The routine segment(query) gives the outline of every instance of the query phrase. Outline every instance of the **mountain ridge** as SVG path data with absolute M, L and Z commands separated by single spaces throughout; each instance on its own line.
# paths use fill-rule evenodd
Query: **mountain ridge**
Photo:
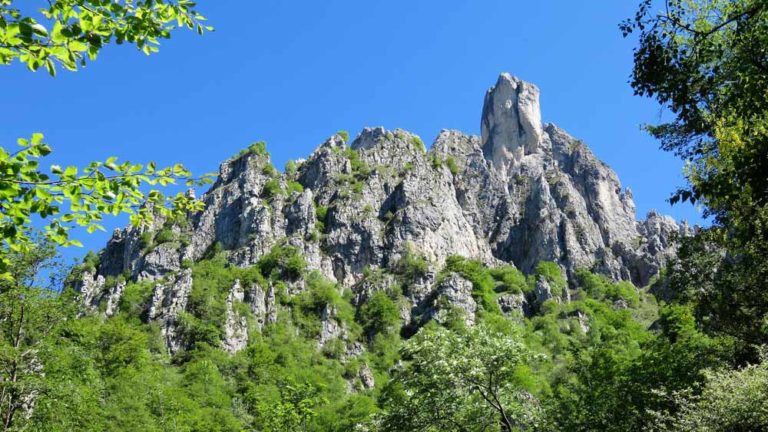
M 292 164 L 282 174 L 273 168 L 263 144 L 258 144 L 221 164 L 217 181 L 201 198 L 206 209 L 183 220 L 168 221 L 158 218 L 151 227 L 129 227 L 115 231 L 94 267 L 83 273 L 77 286 L 84 303 L 109 315 L 120 300 L 126 281 L 155 281 L 152 298 L 147 307 L 147 319 L 162 323 L 170 349 L 181 347 L 174 330 L 193 284 L 189 264 L 201 260 L 215 247 L 226 252 L 228 264 L 243 268 L 255 265 L 277 247 L 295 247 L 311 270 L 355 293 L 368 270 L 389 269 L 409 254 L 423 258 L 430 269 L 409 293 L 410 310 L 402 313 L 404 319 L 429 314 L 435 293 L 446 293 L 452 303 L 465 311 L 469 322 L 476 306 L 461 281 L 437 281 L 436 273 L 452 255 L 477 260 L 489 266 L 513 265 L 528 275 L 543 261 L 556 262 L 572 282 L 578 269 L 587 268 L 616 280 L 629 280 L 637 286 L 647 285 L 676 251 L 676 236 L 690 234 L 692 228 L 654 212 L 638 222 L 630 189 L 622 188 L 617 175 L 581 142 L 553 124 L 541 122 L 538 87 L 505 73 L 487 92 L 481 118 L 481 137 L 450 130 L 441 131 L 428 152 L 420 138 L 402 129 L 366 128 L 350 143 L 344 133 L 332 135 L 305 160 Z M 229 302 L 244 301 L 266 321 L 275 307 L 275 287 L 243 287 L 231 288 Z M 541 283 L 529 298 L 499 299 L 499 304 L 528 314 L 535 304 L 553 297 L 550 288 Z M 228 318 L 226 346 L 234 349 L 245 344 L 235 329 L 245 326 Z M 288 281 L 290 292 L 301 292 L 304 281 Z M 113 284 L 107 280 L 120 277 L 124 280 Z M 325 329 L 338 335 L 340 329 Z

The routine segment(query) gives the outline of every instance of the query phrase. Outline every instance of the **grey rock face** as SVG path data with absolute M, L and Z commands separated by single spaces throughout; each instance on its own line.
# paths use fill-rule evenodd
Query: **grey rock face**
M 506 293 L 498 296 L 497 301 L 501 309 L 504 314 L 516 314 L 522 316 L 531 314 L 531 308 L 525 297 L 522 293 L 512 294 L 514 293 Z
M 457 131 L 441 131 L 428 152 L 417 136 L 402 130 L 365 128 L 349 146 L 341 135 L 331 136 L 291 173 L 276 173 L 267 156 L 255 150 L 221 163 L 218 181 L 201 197 L 206 209 L 171 229 L 182 241 L 166 242 L 149 250 L 141 239 L 168 225 L 160 219 L 151 227 L 140 229 L 131 227 L 116 231 L 101 255 L 97 274 L 86 275 L 79 287 L 83 302 L 93 308 L 109 298 L 108 312 L 112 314 L 123 289 L 107 290 L 105 278 L 126 273 L 133 280 L 173 280 L 157 287 L 148 316 L 161 322 L 170 344 L 179 344 L 174 332 L 176 315 L 185 308 L 192 278 L 182 263 L 198 260 L 217 244 L 225 250 L 231 265 L 251 266 L 281 240 L 302 250 L 309 267 L 354 292 L 359 303 L 376 287 L 357 287 L 365 270 L 391 267 L 408 250 L 429 260 L 432 270 L 439 270 L 450 255 L 459 255 L 493 265 L 509 263 L 529 274 L 540 261 L 554 261 L 572 277 L 578 268 L 588 268 L 618 280 L 627 280 L 645 286 L 676 251 L 676 236 L 689 234 L 691 230 L 668 217 L 650 213 L 645 220 L 637 221 L 631 191 L 622 187 L 615 173 L 580 142 L 555 125 L 541 123 L 538 87 L 504 73 L 486 95 L 481 120 L 481 137 L 469 136 Z M 448 286 L 435 286 L 434 273 L 410 285 L 406 294 L 413 307 L 403 306 L 404 323 L 428 310 L 431 299 L 443 297 L 473 318 L 476 306 L 466 283 L 452 277 Z M 248 303 L 259 327 L 276 319 L 274 288 L 242 287 L 244 301 Z M 500 305 L 506 311 L 527 310 L 551 296 L 543 286 L 533 299 L 506 298 Z M 339 337 L 343 332 L 329 310 L 321 340 Z M 238 346 L 237 319 L 232 318 L 233 343 Z M 288 285 L 289 295 L 302 290 L 302 282 Z
M 550 285 L 546 279 L 542 277 L 539 277 L 536 282 L 535 287 L 533 293 L 536 306 L 540 307 L 544 302 L 553 298 L 553 296 Z
M 375 387 L 375 379 L 372 371 L 367 364 L 363 364 L 359 371 L 359 377 L 362 385 L 365 390 L 371 389 Z
M 75 288 L 79 293 L 80 302 L 85 308 L 93 310 L 97 309 L 105 288 L 105 280 L 104 276 L 85 271 L 82 276 L 82 280 L 78 282 Z
M 466 325 L 470 326 L 474 325 L 476 318 L 477 305 L 472 295 L 472 283 L 455 273 L 450 273 L 437 285 L 435 298 L 430 308 L 424 316 L 424 320 L 436 319 L 440 322 L 444 321 L 449 313 L 451 308 L 460 313 Z
M 222 341 L 224 350 L 230 353 L 235 353 L 245 348 L 248 341 L 248 324 L 247 317 L 240 314 L 236 307 L 237 303 L 243 303 L 245 299 L 245 294 L 238 279 L 231 289 L 226 301 L 226 320 L 224 326 L 224 337 Z
M 182 342 L 179 332 L 179 324 L 178 320 L 179 314 L 186 309 L 187 303 L 192 287 L 192 274 L 189 269 L 185 269 L 169 282 L 165 283 L 157 284 L 154 289 L 150 305 L 148 311 L 148 318 L 153 321 L 160 323 L 161 333 L 170 351 L 175 352 L 182 346 Z
M 276 308 L 274 287 L 270 286 L 266 292 L 258 284 L 253 284 L 248 291 L 244 293 L 243 301 L 249 305 L 253 316 L 255 320 L 255 325 L 259 331 L 267 324 L 276 322 L 277 315 Z
M 646 219 L 637 223 L 638 236 L 636 240 L 638 245 L 636 249 L 635 262 L 636 279 L 643 285 L 648 284 L 652 276 L 658 273 L 662 266 L 671 258 L 675 256 L 677 249 L 677 239 L 692 235 L 694 230 L 685 222 L 679 224 L 670 217 L 660 215 L 654 211 L 647 213 Z
M 105 304 L 104 315 L 111 316 L 116 312 L 119 302 L 126 284 L 124 281 L 118 281 L 110 287 L 107 286 L 106 279 L 101 275 L 95 275 L 90 272 L 84 271 L 81 279 L 74 288 L 79 291 L 81 304 L 88 310 L 92 312 L 97 311 L 101 304 Z
M 159 245 L 144 256 L 140 272 L 139 270 L 138 280 L 156 280 L 160 278 L 164 275 L 170 273 L 180 270 L 180 263 L 181 261 L 177 243 L 164 243 Z
M 106 303 L 105 315 L 109 317 L 113 315 L 117 310 L 120 298 L 121 298 L 127 282 L 119 281 L 107 292 Z
M 482 142 L 484 153 L 497 169 L 504 171 L 510 166 L 521 160 L 523 156 L 539 152 L 542 143 L 542 128 L 539 101 L 539 89 L 534 85 L 523 81 L 504 72 L 499 78 L 495 86 L 490 89 L 486 95 L 481 124 Z
M 327 304 L 325 308 L 322 312 L 320 317 L 321 323 L 321 329 L 318 338 L 318 343 L 320 347 L 322 347 L 331 340 L 338 339 L 347 340 L 347 332 L 345 327 L 336 317 L 337 312 L 335 308 Z

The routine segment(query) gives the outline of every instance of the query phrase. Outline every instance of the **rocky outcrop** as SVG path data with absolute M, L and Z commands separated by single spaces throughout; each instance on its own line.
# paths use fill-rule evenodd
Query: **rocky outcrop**
M 534 303 L 537 308 L 539 307 L 546 301 L 554 298 L 549 282 L 543 277 L 539 277 L 536 282 L 533 292 Z
M 514 314 L 518 316 L 523 316 L 530 315 L 532 312 L 530 305 L 525 297 L 525 295 L 521 293 L 504 293 L 497 296 L 497 301 L 502 312 L 507 315 Z
M 222 338 L 223 349 L 229 353 L 235 353 L 246 347 L 248 340 L 248 321 L 247 316 L 238 309 L 239 304 L 244 306 L 245 294 L 238 279 L 227 296 L 226 303 L 226 320 L 224 324 L 223 339 Z
M 539 99 L 539 89 L 534 85 L 521 80 L 506 73 L 502 73 L 495 86 L 488 90 L 484 104 L 481 125 L 483 152 L 495 168 L 504 172 L 520 162 L 524 156 L 540 152 L 544 144 Z
M 93 273 L 89 271 L 83 271 L 80 280 L 76 282 L 75 287 L 80 295 L 80 301 L 87 311 L 95 312 L 101 309 L 105 316 L 111 316 L 116 312 L 126 284 L 125 280 L 117 280 L 113 278 L 110 284 L 102 275 Z
M 192 272 L 188 269 L 182 271 L 175 277 L 164 283 L 158 283 L 154 288 L 152 298 L 148 310 L 148 319 L 155 322 L 159 323 L 162 336 L 171 352 L 175 352 L 182 347 L 182 339 L 179 331 L 180 327 L 179 317 L 181 313 L 185 311 L 190 293 L 192 289 Z
M 375 380 L 372 369 L 366 364 L 363 364 L 360 368 L 358 375 L 362 386 L 364 390 L 369 390 L 375 388 Z
M 119 303 L 120 298 L 121 298 L 126 285 L 126 281 L 117 281 L 114 286 L 107 291 L 105 313 L 106 316 L 111 316 L 115 314 L 117 310 Z
M 437 284 L 434 299 L 429 307 L 428 311 L 423 316 L 424 321 L 435 319 L 439 322 L 443 322 L 447 320 L 452 313 L 458 313 L 460 317 L 467 326 L 474 325 L 476 318 L 477 305 L 472 295 L 473 286 L 471 282 L 466 280 L 456 273 L 449 273 L 444 279 Z
M 80 302 L 86 309 L 93 310 L 97 309 L 100 302 L 104 294 L 105 288 L 105 279 L 103 275 L 93 273 L 89 271 L 84 271 L 81 280 L 77 281 L 75 287 L 79 294 Z
M 452 254 L 492 264 L 510 263 L 529 274 L 540 261 L 554 261 L 571 277 L 579 268 L 588 268 L 618 280 L 629 280 L 639 286 L 647 284 L 676 250 L 676 236 L 689 234 L 691 228 L 651 212 L 645 220 L 637 221 L 631 191 L 622 187 L 616 174 L 593 154 L 586 145 L 553 124 L 542 124 L 538 87 L 504 73 L 486 95 L 481 118 L 481 137 L 454 131 L 441 131 L 428 152 L 420 138 L 406 131 L 367 127 L 349 144 L 343 134 L 332 136 L 285 174 L 275 171 L 263 147 L 257 145 L 220 165 L 218 181 L 201 198 L 206 208 L 182 222 L 157 220 L 152 227 L 117 230 L 101 254 L 97 274 L 86 274 L 79 288 L 84 302 L 94 308 L 109 297 L 108 313 L 114 312 L 123 288 L 107 289 L 104 280 L 110 276 L 125 275 L 134 280 L 158 280 L 148 318 L 159 321 L 170 346 L 178 346 L 176 322 L 191 287 L 191 275 L 183 263 L 198 260 L 215 248 L 225 250 L 230 264 L 242 267 L 253 265 L 279 242 L 299 248 L 310 268 L 352 290 L 358 302 L 363 302 L 376 286 L 361 286 L 366 269 L 390 268 L 409 250 L 430 262 L 430 272 L 410 282 L 405 293 L 411 306 L 402 309 L 404 323 L 439 309 L 434 301 L 445 301 L 464 312 L 468 324 L 474 320 L 475 307 L 470 284 L 455 275 L 436 283 L 435 273 Z M 254 285 L 231 292 L 231 304 L 242 301 L 250 307 L 257 329 L 276 319 L 275 290 Z M 511 295 L 498 299 L 503 311 L 528 313 L 553 295 L 538 284 L 532 298 Z M 227 348 L 234 351 L 243 344 L 242 321 L 232 313 L 228 318 Z M 343 330 L 329 309 L 323 322 L 321 341 L 343 336 Z M 287 286 L 289 295 L 304 289 L 301 281 Z M 158 240 L 159 230 L 173 234 Z
M 320 317 L 321 328 L 318 338 L 318 343 L 321 347 L 332 340 L 346 338 L 346 330 L 343 325 L 336 317 L 337 312 L 334 307 L 330 305 L 326 305 L 322 311 Z
M 243 301 L 250 306 L 250 309 L 255 321 L 256 329 L 261 330 L 267 324 L 276 322 L 277 316 L 274 287 L 270 286 L 266 292 L 257 284 L 253 284 L 249 290 L 244 293 Z

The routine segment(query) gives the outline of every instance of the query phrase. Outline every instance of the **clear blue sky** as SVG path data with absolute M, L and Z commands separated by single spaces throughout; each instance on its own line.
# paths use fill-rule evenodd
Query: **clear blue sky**
M 79 73 L 62 72 L 53 80 L 42 71 L 32 74 L 18 64 L 0 68 L 3 98 L 0 108 L 0 142 L 11 147 L 17 138 L 40 130 L 55 150 L 52 163 L 79 164 L 113 155 L 136 162 L 154 160 L 163 165 L 181 161 L 197 173 L 215 171 L 219 163 L 253 141 L 266 140 L 276 166 L 281 168 L 287 160 L 305 157 L 332 132 L 347 129 L 353 136 L 364 126 L 402 127 L 421 135 L 428 144 L 443 127 L 478 134 L 483 95 L 503 70 L 540 86 L 543 120 L 555 123 L 586 143 L 618 173 L 623 185 L 632 188 L 640 217 L 651 209 L 696 223 L 701 221 L 697 211 L 689 205 L 670 206 L 665 201 L 676 186 L 683 185 L 680 161 L 658 149 L 658 145 L 638 128 L 640 124 L 659 121 L 661 111 L 653 101 L 633 96 L 628 83 L 634 40 L 623 40 L 616 24 L 633 14 L 638 1 L 543 1 L 483 0 L 296 1 L 278 0 L 221 1 L 199 0 L 199 9 L 217 29 L 201 38 L 192 32 L 176 32 L 172 40 L 164 42 L 158 55 L 147 57 L 128 46 L 108 46 L 97 60 Z M 102 247 L 109 232 L 85 238 L 86 249 Z M 109 230 L 126 222 L 121 219 L 107 223 Z M 70 250 L 66 256 L 82 255 L 84 250 Z

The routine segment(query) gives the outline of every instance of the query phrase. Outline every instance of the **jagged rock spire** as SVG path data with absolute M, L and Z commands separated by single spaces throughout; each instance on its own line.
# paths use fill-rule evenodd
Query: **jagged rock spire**
M 541 125 L 538 87 L 503 73 L 485 97 L 481 138 L 456 131 L 442 131 L 427 153 L 420 139 L 404 130 L 364 129 L 347 150 L 347 140 L 337 133 L 318 147 L 306 161 L 295 164 L 295 170 L 277 173 L 264 151 L 249 151 L 221 164 L 219 180 L 201 197 L 206 209 L 173 226 L 173 241 L 159 242 L 157 236 L 166 222 L 160 219 L 149 229 L 131 227 L 117 231 L 101 254 L 96 273 L 86 271 L 77 287 L 85 304 L 97 311 L 104 302 L 107 315 L 113 313 L 123 294 L 124 283 L 110 288 L 105 280 L 127 274 L 133 280 L 158 280 L 146 316 L 159 324 L 171 352 L 179 348 L 184 341 L 178 329 L 178 313 L 185 310 L 192 287 L 192 274 L 184 263 L 204 258 L 210 250 L 222 247 L 229 265 L 250 267 L 277 246 L 294 246 L 306 260 L 308 268 L 359 293 L 366 269 L 392 268 L 408 252 L 424 258 L 430 270 L 407 288 L 409 305 L 400 310 L 403 321 L 419 326 L 423 317 L 436 316 L 443 301 L 472 315 L 476 309 L 469 284 L 435 277 L 450 256 L 459 255 L 492 265 L 513 264 L 524 272 L 532 272 L 540 261 L 555 261 L 572 278 L 578 269 L 588 268 L 615 279 L 629 280 L 644 287 L 676 251 L 676 237 L 689 234 L 691 228 L 651 212 L 645 221 L 637 221 L 631 194 L 622 188 L 617 175 L 594 155 L 586 145 L 553 124 Z M 245 323 L 233 306 L 236 301 L 250 303 L 252 313 L 261 324 L 276 320 L 275 286 L 235 286 L 229 295 L 223 347 L 232 352 L 243 346 Z M 502 310 L 531 310 L 524 295 L 505 294 L 499 301 Z M 345 330 L 325 311 L 322 342 Z M 541 285 L 533 300 L 540 303 L 553 293 Z M 304 287 L 297 281 L 287 292 L 296 293 Z
M 539 98 L 539 90 L 535 85 L 521 80 L 507 73 L 502 73 L 499 77 L 497 83 L 489 89 L 485 97 L 481 123 L 482 147 L 486 158 L 490 160 L 497 169 L 505 170 L 525 155 L 535 153 L 540 149 L 542 137 L 542 128 Z

